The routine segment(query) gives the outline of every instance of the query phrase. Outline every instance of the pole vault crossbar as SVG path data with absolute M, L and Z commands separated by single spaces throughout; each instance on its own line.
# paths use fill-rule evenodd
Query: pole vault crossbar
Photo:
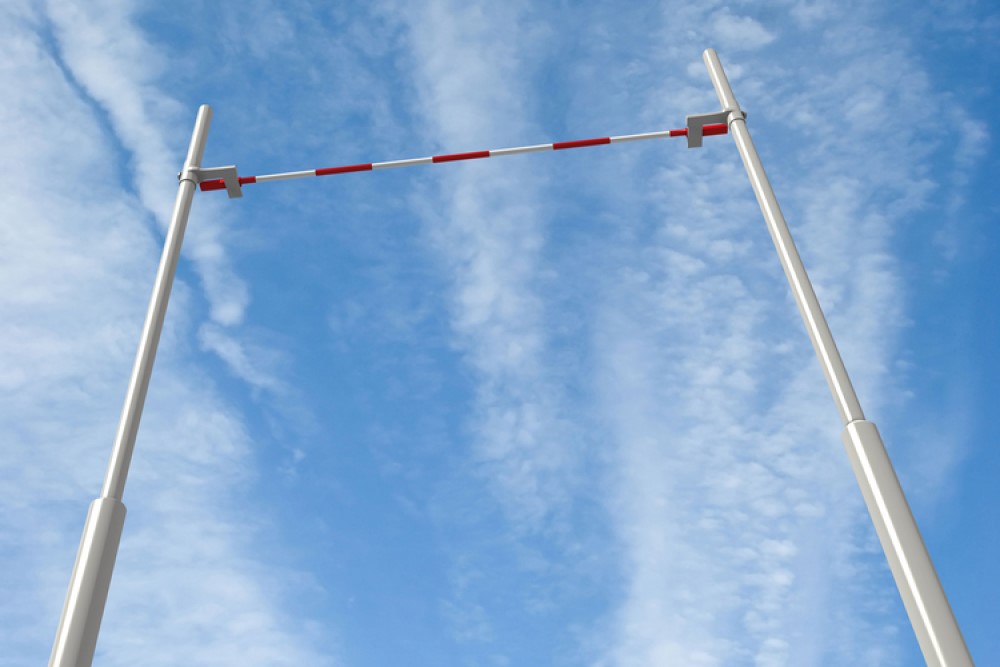
M 212 114 L 209 105 L 200 107 L 184 165 L 178 177 L 179 186 L 102 494 L 90 506 L 48 667 L 91 667 L 92 661 L 125 519 L 124 488 L 184 234 L 195 190 L 226 190 L 231 198 L 242 197 L 242 186 L 248 184 L 430 164 L 684 136 L 690 149 L 702 146 L 702 137 L 730 133 L 734 138 L 801 315 L 844 424 L 842 438 L 854 472 L 924 658 L 930 667 L 974 667 L 972 660 L 875 424 L 866 420 L 823 313 L 745 123 L 746 116 L 738 104 L 716 52 L 708 48 L 703 56 L 723 110 L 688 116 L 685 129 L 489 150 L 244 177 L 239 177 L 235 166 L 200 168 Z
M 530 153 L 590 147 L 646 140 L 679 137 L 687 137 L 689 146 L 696 147 L 701 145 L 700 137 L 726 134 L 729 128 L 724 122 L 701 124 L 696 121 L 688 128 L 676 129 L 628 135 L 614 136 L 580 140 L 438 155 L 425 157 L 348 165 L 307 170 L 241 177 L 237 175 L 235 167 L 225 167 L 199 171 L 200 182 L 199 187 L 203 191 L 227 190 L 231 198 L 240 197 L 242 185 L 320 176 L 336 175 L 385 169 L 480 159 Z

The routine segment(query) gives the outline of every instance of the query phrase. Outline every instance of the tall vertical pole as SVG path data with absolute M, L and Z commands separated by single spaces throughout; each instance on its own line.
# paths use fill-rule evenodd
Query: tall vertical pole
M 745 116 L 740 108 L 715 49 L 707 49 L 703 56 L 728 123 L 807 330 L 844 424 L 842 438 L 863 496 L 925 660 L 930 667 L 972 667 L 973 662 L 875 424 L 866 420 L 814 291 L 745 123 Z
M 199 109 L 187 155 L 180 175 L 178 191 L 132 373 L 102 493 L 90 506 L 48 667 L 91 667 L 126 513 L 122 498 L 147 391 L 193 197 L 198 181 L 198 171 L 203 155 L 212 114 L 209 105 L 202 105 Z

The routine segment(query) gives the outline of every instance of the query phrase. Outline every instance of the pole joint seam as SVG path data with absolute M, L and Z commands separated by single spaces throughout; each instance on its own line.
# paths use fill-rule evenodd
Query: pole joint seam
M 738 107 L 731 107 L 723 110 L 728 112 L 727 126 L 731 127 L 732 123 L 738 120 L 746 120 L 747 113 L 737 106 Z
M 178 182 L 189 181 L 196 185 L 200 182 L 199 175 L 199 167 L 196 165 L 192 165 L 188 166 L 185 166 L 177 175 Z

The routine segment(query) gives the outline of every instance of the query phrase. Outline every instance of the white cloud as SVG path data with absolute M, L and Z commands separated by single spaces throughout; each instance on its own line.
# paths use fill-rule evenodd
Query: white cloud
M 275 352 L 266 347 L 249 343 L 230 336 L 222 328 L 206 322 L 199 330 L 199 340 L 203 348 L 216 354 L 224 361 L 232 373 L 257 389 L 264 389 L 280 393 L 284 386 L 273 367 L 277 361 Z
M 183 141 L 171 148 L 161 128 L 192 127 L 194 119 L 173 98 L 157 89 L 156 81 L 168 66 L 166 57 L 156 45 L 149 43 L 135 25 L 133 9 L 112 0 L 103 0 L 83 6 L 73 2 L 51 0 L 45 5 L 56 35 L 61 60 L 71 76 L 102 109 L 128 156 L 123 166 L 130 176 L 125 186 L 134 188 L 144 206 L 165 228 L 172 210 L 176 186 L 172 177 L 178 171 L 190 137 L 189 132 L 171 132 L 171 140 Z M 198 269 L 216 322 L 228 325 L 240 323 L 249 299 L 245 283 L 233 272 L 220 239 L 226 234 L 219 209 L 208 202 L 199 202 L 199 208 L 208 207 L 214 215 L 196 214 L 187 232 L 186 251 Z
M 819 25 L 822 20 L 827 19 L 836 12 L 837 7 L 835 4 L 826 2 L 823 0 L 816 0 L 809 2 L 801 0 L 793 3 L 789 13 L 802 27 L 809 28 Z
M 476 457 L 484 462 L 501 500 L 518 520 L 539 528 L 565 497 L 564 485 L 571 472 L 559 417 L 560 394 L 545 375 L 545 315 L 542 302 L 534 290 L 542 241 L 542 223 L 534 201 L 532 183 L 486 166 L 486 171 L 455 164 L 456 168 L 436 176 L 445 179 L 439 197 L 445 214 L 428 205 L 422 208 L 431 240 L 454 279 L 453 325 L 477 378 Z M 530 124 L 523 107 L 522 81 L 529 72 L 522 66 L 533 46 L 528 40 L 510 37 L 523 34 L 521 8 L 515 5 L 470 5 L 440 1 L 405 11 L 421 113 L 432 129 L 436 143 L 456 149 L 504 137 L 519 137 Z
M 771 43 L 775 40 L 775 35 L 763 26 L 760 22 L 749 16 L 735 16 L 726 8 L 715 13 L 710 19 L 713 37 L 718 41 L 720 49 L 739 50 L 754 50 Z

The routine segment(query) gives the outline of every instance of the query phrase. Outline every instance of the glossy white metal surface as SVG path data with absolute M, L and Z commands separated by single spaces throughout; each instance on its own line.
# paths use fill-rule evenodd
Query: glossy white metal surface
M 402 167 L 419 165 L 432 164 L 433 162 L 433 157 L 424 157 L 422 158 L 416 158 L 372 163 L 372 169 L 375 170 L 380 169 Z
M 663 131 L 615 136 L 610 137 L 610 143 L 612 144 L 651 139 L 666 138 L 672 137 L 670 129 L 666 131 Z
M 727 122 L 745 167 L 803 320 L 845 426 L 843 438 L 855 474 L 925 660 L 931 667 L 970 667 L 973 663 L 958 625 L 875 425 L 866 420 L 821 308 L 747 128 L 746 122 L 715 50 L 704 51 L 704 60 L 723 108 L 729 112 Z
M 264 175 L 256 177 L 257 182 L 261 183 L 265 182 L 295 179 L 297 178 L 312 177 L 316 176 L 316 170 L 305 170 L 303 171 L 287 172 Z
M 841 434 L 844 444 L 884 552 L 927 664 L 933 667 L 964 667 L 974 665 L 954 615 L 875 424 L 862 420 L 849 423 Z
M 549 151 L 553 150 L 551 142 L 550 144 L 543 144 L 497 149 L 493 149 L 489 151 L 491 157 L 494 157 L 527 153 Z
M 118 500 L 110 498 L 101 498 L 92 502 L 90 506 L 56 637 L 50 658 L 49 667 L 83 667 L 91 665 L 126 514 L 125 506 Z

